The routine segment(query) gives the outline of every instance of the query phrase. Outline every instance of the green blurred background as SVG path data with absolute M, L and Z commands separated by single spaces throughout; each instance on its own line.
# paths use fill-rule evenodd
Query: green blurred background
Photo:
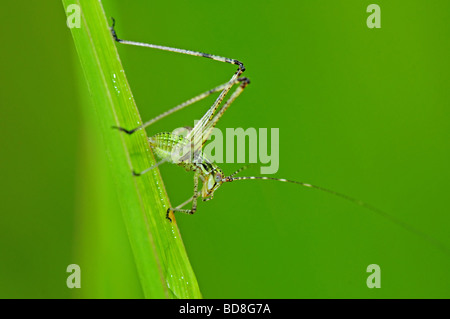
M 205 1 L 104 1 L 105 13 L 116 18 L 118 35 L 122 38 L 203 51 L 243 60 L 251 85 L 220 121 L 218 128 L 280 128 L 280 168 L 276 177 L 305 181 L 335 190 L 371 203 L 450 247 L 448 194 L 450 189 L 450 61 L 450 1 L 376 1 L 381 8 L 381 30 L 366 27 L 368 1 L 239 1 L 228 3 Z M 0 15 L 2 40 L 0 82 L 0 160 L 2 176 L 0 195 L 0 298 L 143 297 L 129 245 L 103 156 L 99 150 L 96 130 L 81 112 L 80 103 L 90 103 L 61 1 L 4 2 Z M 176 215 L 192 265 L 205 298 L 450 298 L 450 255 L 418 236 L 365 209 L 328 194 L 283 183 L 263 181 L 248 181 L 224 185 L 210 202 L 202 203 L 194 216 Z M 228 80 L 236 67 L 209 60 L 140 48 L 119 46 L 119 53 L 143 119 L 148 119 L 191 97 Z M 170 165 L 160 168 L 172 203 L 183 202 L 192 193 L 192 174 Z M 212 98 L 148 128 L 149 134 L 190 125 L 205 112 Z M 81 289 L 71 290 L 66 287 L 66 267 L 73 262 L 82 266 Z M 375 263 L 381 266 L 381 290 L 366 287 L 366 266 Z M 227 174 L 242 164 L 221 164 Z

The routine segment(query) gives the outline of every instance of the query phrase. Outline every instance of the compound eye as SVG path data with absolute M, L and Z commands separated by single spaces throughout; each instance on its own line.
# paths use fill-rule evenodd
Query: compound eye
M 215 177 L 215 181 L 218 182 L 220 182 L 222 179 L 222 175 L 219 173 L 217 173 Z

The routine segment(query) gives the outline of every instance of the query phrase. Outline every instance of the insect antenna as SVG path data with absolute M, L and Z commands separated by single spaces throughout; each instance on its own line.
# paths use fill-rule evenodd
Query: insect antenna
M 438 240 L 417 229 L 412 226 L 374 206 L 345 194 L 341 193 L 322 187 L 307 183 L 291 180 L 286 179 L 260 176 L 233 177 L 238 173 L 247 168 L 249 166 L 244 166 L 229 176 L 224 178 L 224 182 L 231 182 L 239 180 L 268 180 L 291 183 L 310 188 L 313 188 L 337 196 L 354 203 L 367 209 L 387 219 L 406 230 L 424 239 L 430 243 L 437 248 L 438 248 L 446 254 L 450 256 L 450 249 L 444 244 Z
M 246 165 L 240 168 L 233 173 L 226 178 L 233 178 L 235 174 L 236 175 L 244 170 L 245 170 L 256 165 L 257 164 L 250 164 Z

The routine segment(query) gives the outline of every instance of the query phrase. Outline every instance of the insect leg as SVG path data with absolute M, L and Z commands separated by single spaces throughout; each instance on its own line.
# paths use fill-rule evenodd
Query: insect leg
M 186 205 L 192 201 L 193 200 L 193 196 L 190 197 L 190 198 L 181 204 L 176 207 L 176 209 L 178 209 Z M 173 221 L 172 220 L 169 216 L 171 210 L 172 212 L 172 208 L 169 208 L 166 213 L 166 217 L 169 221 Z
M 112 21 L 112 26 L 110 27 L 111 33 L 115 41 L 124 44 L 145 47 L 167 51 L 172 52 L 184 54 L 194 56 L 202 57 L 210 59 L 221 62 L 237 65 L 242 72 L 245 70 L 243 63 L 235 59 L 228 58 L 201 52 L 176 48 L 152 44 L 125 40 L 117 38 L 117 34 L 114 28 L 115 26 L 115 19 L 111 17 Z
M 193 214 L 196 212 L 197 206 L 197 200 L 200 193 L 198 190 L 198 185 L 199 173 L 195 171 L 194 178 L 194 193 L 192 197 L 192 198 L 185 202 L 175 208 L 170 208 L 168 209 L 166 214 L 166 218 L 172 221 L 169 216 L 170 211 L 176 212 L 180 212 L 188 214 Z M 192 208 L 190 209 L 181 209 L 181 207 L 192 201 Z
M 206 139 L 205 136 L 203 127 L 199 127 L 198 123 L 194 128 L 190 130 L 186 138 L 192 141 L 192 147 L 181 150 L 181 146 L 175 147 L 173 152 L 183 151 L 186 152 L 179 156 L 181 160 L 190 154 L 190 150 L 193 149 L 195 155 L 200 149 L 194 145 L 198 145 L 203 146 L 207 139 L 212 132 L 212 130 L 220 118 L 229 106 L 237 97 L 248 84 L 249 80 L 244 77 L 230 81 L 189 100 L 177 106 L 153 119 L 137 128 L 130 131 L 118 127 L 114 127 L 129 134 L 133 133 L 137 130 L 145 127 L 170 114 L 175 112 L 180 109 L 189 105 L 196 101 L 201 99 L 208 95 L 222 90 L 223 88 L 230 87 L 237 83 L 241 83 L 239 87 L 233 93 L 220 111 L 213 120 L 208 121 L 206 125 L 212 121 L 213 125 L 207 132 Z M 133 176 L 139 176 L 144 174 L 164 163 L 169 161 L 169 158 L 165 158 L 154 165 L 140 172 L 133 171 Z M 210 117 L 209 112 L 213 109 L 217 109 L 222 99 L 219 97 L 213 105 L 203 117 L 202 119 L 207 119 Z M 200 131 L 199 135 L 195 134 Z M 199 139 L 203 136 L 203 140 Z M 218 118 L 217 115 L 221 115 Z M 223 94 L 223 90 L 221 94 Z
M 208 122 L 212 120 L 214 114 L 229 91 L 232 87 L 230 85 L 225 88 L 224 89 L 216 100 L 213 105 L 205 114 L 199 122 L 199 126 L 205 126 Z M 239 80 L 239 76 L 241 75 L 243 71 L 239 69 L 238 69 L 232 77 L 230 81 L 231 82 L 235 82 L 233 81 Z M 245 80 L 249 80 L 245 78 L 241 78 L 241 81 L 245 79 Z
M 247 83 L 250 81 L 246 78 L 238 78 L 238 79 L 228 82 L 217 87 L 187 101 L 177 106 L 153 119 L 134 129 L 130 131 L 123 128 L 118 127 L 114 127 L 129 134 L 133 133 L 139 129 L 143 128 L 170 114 L 175 112 L 182 108 L 187 106 L 211 94 L 222 90 L 227 87 L 232 86 L 237 83 Z M 154 165 L 140 172 L 133 171 L 133 176 L 139 176 L 144 174 L 164 163 L 169 161 L 169 158 L 165 158 Z M 189 131 L 187 138 L 190 138 L 191 133 L 195 130 L 195 127 Z M 180 151 L 180 147 L 175 147 L 173 152 Z M 216 101 L 211 109 L 216 107 L 216 103 L 221 103 Z M 184 158 L 183 154 L 180 158 Z M 233 100 L 236 98 L 234 96 Z
M 231 88 L 231 86 L 229 86 L 221 92 L 220 96 L 216 100 L 209 110 L 205 114 L 197 123 L 193 129 L 189 133 L 185 138 L 191 141 L 194 153 L 200 150 L 208 139 L 212 132 L 212 130 L 217 123 L 220 118 L 229 106 L 240 94 L 250 82 L 249 79 L 244 77 L 233 80 L 239 73 L 239 69 L 232 78 L 232 80 L 228 83 L 232 83 L 235 81 L 240 82 L 240 85 L 225 104 L 216 116 L 214 116 L 215 111 L 218 109 L 225 96 Z
M 132 172 L 134 176 L 140 176 L 146 173 L 162 164 L 169 161 L 169 158 L 166 158 L 160 161 L 148 168 L 140 172 L 137 172 L 133 170 Z
M 121 127 L 113 126 L 115 128 L 128 134 L 132 134 L 138 130 L 147 127 L 163 118 L 184 108 L 207 97 L 212 94 L 217 92 L 222 91 L 240 82 L 246 78 L 240 78 L 236 79 L 233 79 L 230 81 L 194 97 L 184 102 L 161 114 L 156 117 L 133 129 L 129 130 Z
M 225 103 L 218 113 L 209 121 L 201 135 L 202 139 L 201 144 L 202 148 L 204 144 L 205 144 L 209 137 L 212 133 L 213 129 L 216 125 L 225 112 L 234 100 L 240 95 L 250 82 L 247 78 L 243 78 L 240 85 L 236 89 Z
M 189 55 L 202 57 L 214 60 L 216 61 L 238 65 L 238 69 L 231 79 L 228 83 L 235 82 L 239 77 L 245 70 L 243 63 L 237 60 L 215 55 L 189 50 L 175 48 L 133 41 L 124 40 L 119 38 L 118 37 L 114 27 L 115 27 L 115 21 L 112 17 L 112 26 L 110 27 L 111 33 L 115 41 L 124 44 L 145 47 Z M 231 89 L 232 85 L 220 89 L 223 90 L 211 109 L 210 109 L 200 121 L 199 124 L 200 126 L 204 125 L 211 120 L 216 110 L 220 103 L 228 92 Z M 153 123 L 161 118 L 174 112 L 171 112 L 161 117 L 158 117 L 146 123 L 140 127 L 130 131 L 122 128 L 115 127 L 129 134 L 133 133 L 137 130 L 141 128 L 145 127 Z M 186 106 L 188 106 L 184 104 L 180 109 Z M 177 111 L 177 109 L 172 111 Z

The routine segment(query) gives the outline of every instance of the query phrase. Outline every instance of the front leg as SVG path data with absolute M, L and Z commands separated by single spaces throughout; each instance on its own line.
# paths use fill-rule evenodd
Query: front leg
M 195 213 L 197 209 L 197 201 L 198 197 L 200 194 L 198 191 L 198 183 L 199 175 L 201 175 L 197 172 L 195 172 L 194 177 L 194 193 L 192 197 L 192 198 L 185 202 L 175 208 L 169 208 L 166 213 L 166 217 L 171 223 L 172 221 L 173 220 L 169 217 L 170 211 L 176 212 L 180 212 L 188 214 L 192 214 L 191 215 Z M 189 202 L 192 201 L 192 205 L 191 209 L 180 209 Z

